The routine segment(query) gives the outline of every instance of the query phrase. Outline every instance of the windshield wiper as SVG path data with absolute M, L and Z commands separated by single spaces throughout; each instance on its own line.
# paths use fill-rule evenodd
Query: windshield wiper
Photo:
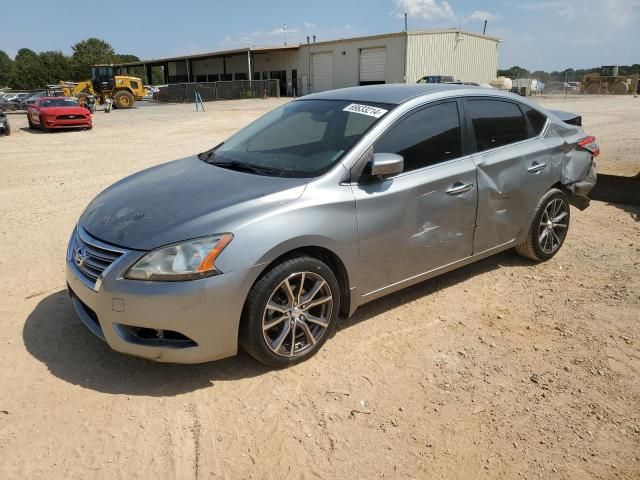
M 223 168 L 227 168 L 235 170 L 244 171 L 250 172 L 258 174 L 263 175 L 273 176 L 278 170 L 272 168 L 259 166 L 254 165 L 238 161 L 229 161 L 225 162 L 209 162 L 212 164 Z

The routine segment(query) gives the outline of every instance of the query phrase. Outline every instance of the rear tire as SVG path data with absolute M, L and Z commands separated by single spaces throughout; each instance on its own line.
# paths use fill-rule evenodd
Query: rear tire
M 120 109 L 127 109 L 132 108 L 135 100 L 134 96 L 130 92 L 123 90 L 116 92 L 114 98 L 114 102 L 116 107 Z
M 555 256 L 562 246 L 568 231 L 570 220 L 570 209 L 568 199 L 564 192 L 555 188 L 550 190 L 543 196 L 538 205 L 525 242 L 515 247 L 516 252 L 522 256 L 535 261 L 545 261 Z
M 335 274 L 326 264 L 319 260 L 308 256 L 295 256 L 284 260 L 267 271 L 253 286 L 246 300 L 240 327 L 239 338 L 240 346 L 257 360 L 271 367 L 280 368 L 287 367 L 301 362 L 313 356 L 334 333 L 340 309 L 340 290 Z
M 586 88 L 586 93 L 589 94 L 596 94 L 600 93 L 600 87 L 599 83 L 593 82 L 594 83 L 590 83 Z
M 629 86 L 627 83 L 623 82 L 618 82 L 613 85 L 612 89 L 614 94 L 619 95 L 624 95 L 628 93 L 629 91 Z

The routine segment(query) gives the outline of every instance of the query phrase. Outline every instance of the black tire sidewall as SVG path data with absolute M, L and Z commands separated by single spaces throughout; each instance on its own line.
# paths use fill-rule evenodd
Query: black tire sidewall
M 121 92 L 117 92 L 114 96 L 114 106 L 117 106 L 117 108 L 122 109 L 128 109 L 132 107 L 133 106 L 134 98 L 129 92 L 125 91 L 119 91 Z M 128 106 L 123 106 L 119 105 L 119 99 L 124 96 L 125 96 L 130 99 L 129 100 L 130 102 Z
M 244 308 L 240 331 L 240 346 L 251 355 L 259 361 L 274 368 L 284 368 L 304 361 L 316 354 L 327 340 L 333 336 L 337 325 L 340 308 L 340 290 L 338 282 L 334 273 L 325 263 L 314 258 L 305 256 L 290 258 L 273 267 L 256 282 L 249 294 Z M 283 357 L 273 353 L 265 343 L 262 330 L 262 317 L 267 302 L 273 292 L 281 282 L 291 275 L 299 272 L 312 272 L 318 274 L 328 283 L 333 299 L 333 305 L 329 325 L 324 335 L 315 345 L 302 355 L 294 358 Z
M 553 189 L 546 194 L 541 201 L 533 221 L 530 234 L 532 236 L 531 241 L 531 245 L 536 256 L 541 260 L 548 260 L 557 254 L 562 247 L 567 236 L 570 225 L 570 205 L 567 196 L 561 190 Z M 560 242 L 560 245 L 551 253 L 544 252 L 540 245 L 538 233 L 538 229 L 540 222 L 545 210 L 549 204 L 549 203 L 555 199 L 561 199 L 565 205 L 567 213 L 565 233 Z

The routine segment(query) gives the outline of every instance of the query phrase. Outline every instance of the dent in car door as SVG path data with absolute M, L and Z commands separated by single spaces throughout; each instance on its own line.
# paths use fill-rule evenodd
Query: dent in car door
M 474 244 L 474 255 L 515 240 L 523 229 L 529 228 L 529 219 L 539 200 L 549 187 L 549 174 L 557 148 L 557 142 L 548 143 L 541 139 L 529 139 L 531 134 L 524 116 L 515 103 L 499 100 L 474 99 L 465 101 L 465 110 L 470 118 L 479 152 L 473 157 L 477 167 L 478 185 L 478 204 L 477 227 Z
M 352 186 L 356 200 L 356 212 L 359 242 L 359 265 L 358 286 L 365 295 L 372 295 L 383 288 L 469 256 L 472 252 L 477 200 L 476 179 L 476 167 L 471 157 L 462 157 L 461 134 L 456 101 L 427 107 L 407 115 L 392 127 L 375 146 L 376 153 L 397 153 L 405 157 L 405 172 L 395 177 Z

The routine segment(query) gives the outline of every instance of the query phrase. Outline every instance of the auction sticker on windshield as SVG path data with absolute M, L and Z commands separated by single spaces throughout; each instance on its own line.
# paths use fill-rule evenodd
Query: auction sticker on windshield
M 379 118 L 389 111 L 381 108 L 365 105 L 352 103 L 343 109 L 343 111 L 348 112 L 357 113 L 377 118 Z

